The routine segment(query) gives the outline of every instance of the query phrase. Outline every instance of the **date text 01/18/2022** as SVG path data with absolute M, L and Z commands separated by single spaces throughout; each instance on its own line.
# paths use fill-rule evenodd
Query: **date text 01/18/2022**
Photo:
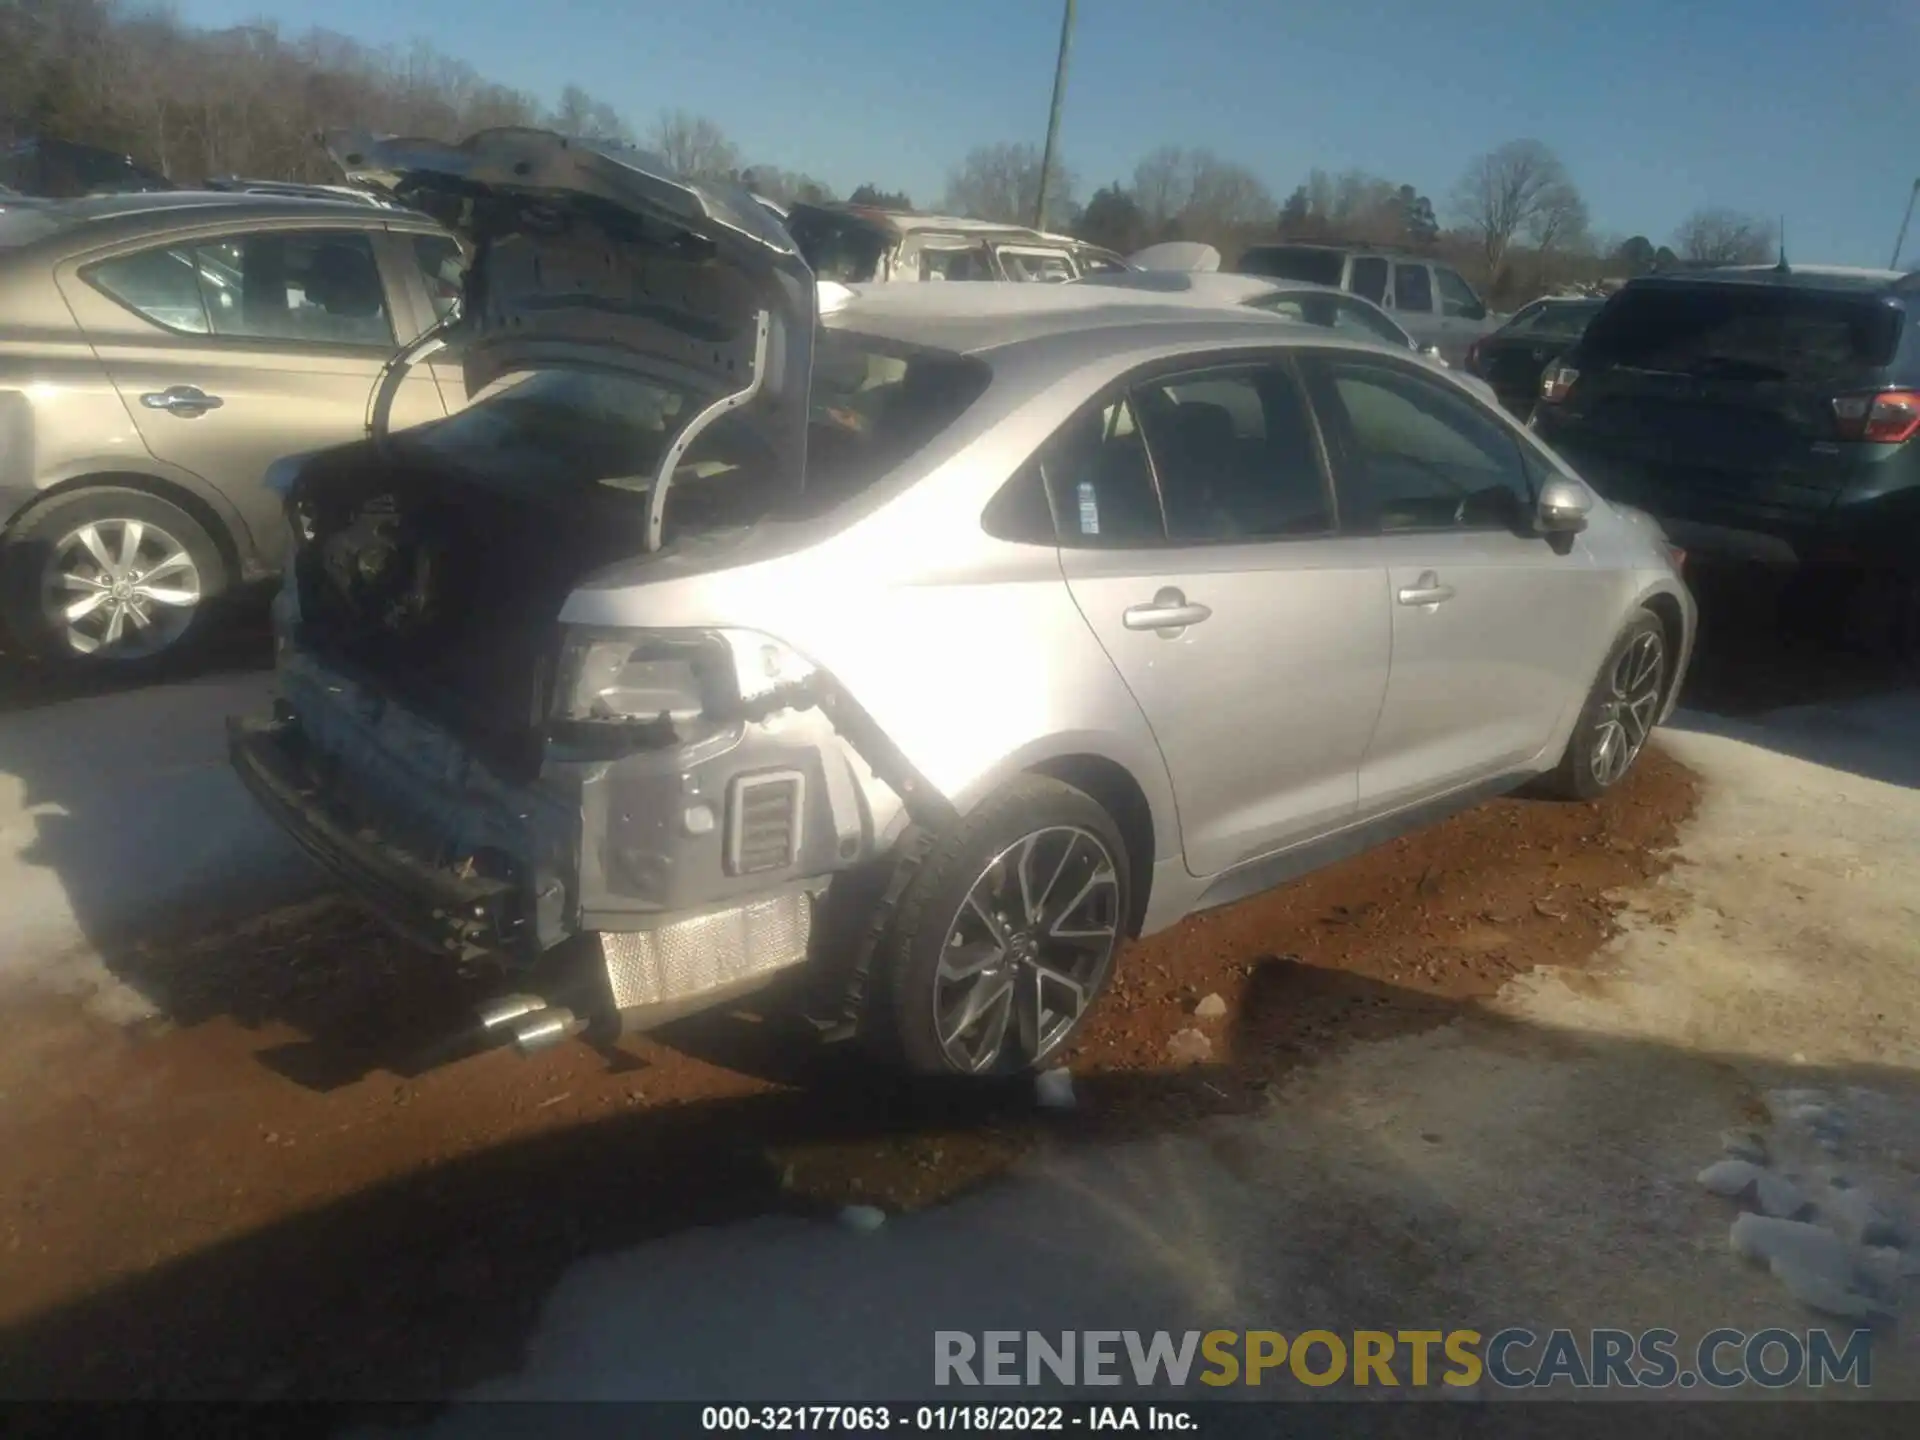
M 815 1405 L 769 1406 L 720 1405 L 702 1407 L 701 1429 L 708 1432 L 877 1434 L 897 1430 L 913 1433 L 973 1432 L 988 1433 L 1146 1430 L 1168 1432 L 1190 1432 L 1198 1428 L 1194 1415 L 1177 1406 L 1098 1405 L 996 1405 L 976 1404 L 880 1405 L 848 1406 Z

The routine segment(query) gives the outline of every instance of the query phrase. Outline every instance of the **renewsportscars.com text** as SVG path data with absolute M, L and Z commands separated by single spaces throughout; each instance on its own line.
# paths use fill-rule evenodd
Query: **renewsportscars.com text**
M 1066 1386 L 1217 1387 L 1280 1385 L 1425 1388 L 1477 1386 L 1483 1379 L 1506 1389 L 1727 1389 L 1847 1386 L 1866 1389 L 1871 1383 L 1871 1332 L 1714 1329 L 1687 1345 L 1674 1330 L 1557 1329 L 1542 1333 L 1510 1326 L 1487 1335 L 1477 1330 L 1235 1331 L 934 1332 L 934 1380 L 938 1386 Z

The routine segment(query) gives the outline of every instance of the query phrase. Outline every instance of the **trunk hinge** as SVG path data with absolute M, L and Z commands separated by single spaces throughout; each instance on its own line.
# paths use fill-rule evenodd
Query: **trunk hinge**
M 771 312 L 759 311 L 755 319 L 755 338 L 751 377 L 743 389 L 721 397 L 696 414 L 681 430 L 660 461 L 651 486 L 644 541 L 646 552 L 658 551 L 663 541 L 666 502 L 673 475 L 688 449 L 704 430 L 721 417 L 748 403 L 758 395 L 764 384 L 771 329 Z
M 413 366 L 444 349 L 449 342 L 447 330 L 459 313 L 457 308 L 388 359 L 380 371 L 370 399 L 366 422 L 367 435 L 377 444 L 384 444 L 388 432 L 391 409 L 401 387 Z

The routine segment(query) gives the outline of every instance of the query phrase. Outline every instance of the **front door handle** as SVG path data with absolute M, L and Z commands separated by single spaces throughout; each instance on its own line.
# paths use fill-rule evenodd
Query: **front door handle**
M 208 394 L 192 385 L 176 385 L 159 392 L 145 392 L 139 397 L 143 407 L 189 418 L 195 417 L 222 406 L 224 402 L 220 397 Z
M 1396 597 L 1399 604 L 1406 606 L 1433 607 L 1454 597 L 1454 588 L 1441 583 L 1435 571 L 1422 572 L 1413 586 L 1399 589 Z
M 1187 627 L 1205 621 L 1212 613 L 1208 606 L 1189 602 L 1179 588 L 1167 587 L 1158 591 L 1152 602 L 1131 606 L 1123 612 L 1123 623 L 1127 629 L 1138 631 L 1156 631 L 1166 638 L 1172 638 Z

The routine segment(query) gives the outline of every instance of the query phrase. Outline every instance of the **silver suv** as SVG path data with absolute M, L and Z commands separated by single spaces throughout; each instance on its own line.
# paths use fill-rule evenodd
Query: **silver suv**
M 1233 268 L 1239 273 L 1321 284 L 1360 295 L 1385 309 L 1423 347 L 1432 347 L 1450 366 L 1461 367 L 1471 343 L 1493 330 L 1497 323 L 1483 299 L 1456 270 L 1427 256 L 1361 247 L 1297 243 L 1249 246 Z
M 788 976 L 810 1014 L 920 1071 L 988 1074 L 1041 1064 L 1069 1042 L 1110 979 L 1121 944 L 1538 777 L 1566 796 L 1593 797 L 1620 780 L 1671 703 L 1693 642 L 1695 609 L 1657 528 L 1598 499 L 1550 452 L 1480 395 L 1411 353 L 1264 316 L 1141 301 L 1100 286 L 874 286 L 818 318 L 815 285 L 789 238 L 745 193 L 678 180 L 645 155 L 493 131 L 457 147 L 337 137 L 348 170 L 471 227 L 478 255 L 458 318 L 438 338 L 462 345 L 474 401 L 460 414 L 295 462 L 275 474 L 301 544 L 278 604 L 281 697 L 274 718 L 232 723 L 232 763 L 263 806 L 377 912 L 442 955 L 499 958 L 513 981 L 486 1019 L 530 1049 L 577 1031 L 597 1012 L 647 1024 Z

